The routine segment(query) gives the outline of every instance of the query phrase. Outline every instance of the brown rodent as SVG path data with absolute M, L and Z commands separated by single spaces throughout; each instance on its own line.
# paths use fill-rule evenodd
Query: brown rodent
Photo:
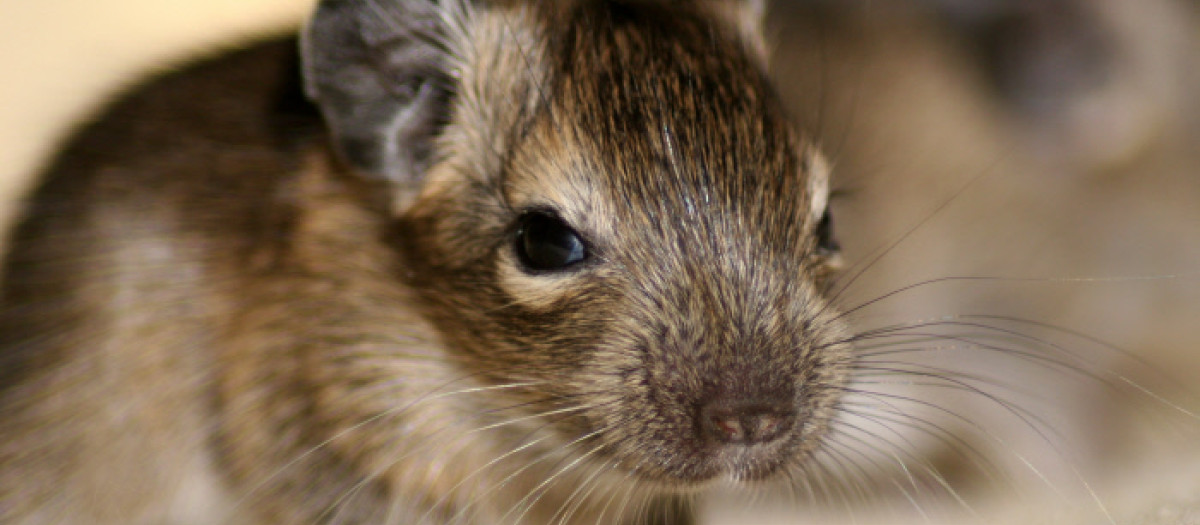
M 827 213 L 828 169 L 810 140 L 792 129 L 764 72 L 766 58 L 756 29 L 761 6 L 749 1 L 430 2 L 417 0 L 325 0 L 300 40 L 267 44 L 166 76 L 118 102 L 73 139 L 46 173 L 16 232 L 7 262 L 0 330 L 0 522 L 7 524 L 75 523 L 688 523 L 693 515 L 685 494 L 723 480 L 791 479 L 823 443 L 852 365 L 846 332 L 823 291 L 838 256 Z M 325 124 L 299 94 L 297 71 Z

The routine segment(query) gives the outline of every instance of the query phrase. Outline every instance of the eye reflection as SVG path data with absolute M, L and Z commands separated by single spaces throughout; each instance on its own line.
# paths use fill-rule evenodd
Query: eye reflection
M 526 213 L 519 218 L 519 225 L 516 233 L 515 246 L 519 260 L 527 269 L 535 271 L 558 271 L 566 269 L 586 259 L 588 252 L 578 234 L 560 218 L 552 214 L 538 211 Z

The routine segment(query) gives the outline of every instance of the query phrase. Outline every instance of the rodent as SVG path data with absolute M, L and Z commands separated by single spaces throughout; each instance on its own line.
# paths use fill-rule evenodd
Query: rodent
M 77 135 L 50 167 L 23 214 L 6 263 L 0 331 L 0 523 L 18 525 L 49 523 L 690 523 L 694 518 L 688 494 L 723 480 L 788 479 L 823 444 L 853 367 L 848 330 L 828 299 L 828 281 L 839 263 L 828 212 L 829 167 L 812 140 L 789 122 L 765 73 L 767 57 L 757 27 L 763 6 L 757 1 L 516 1 L 324 0 L 296 42 L 273 42 L 170 74 L 122 99 Z

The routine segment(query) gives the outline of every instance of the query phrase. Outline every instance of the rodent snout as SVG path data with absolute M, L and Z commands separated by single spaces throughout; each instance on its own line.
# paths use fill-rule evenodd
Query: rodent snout
M 701 405 L 698 414 L 698 426 L 702 438 L 729 445 L 753 445 L 770 443 L 786 435 L 793 425 L 795 418 L 791 403 L 756 399 L 720 398 Z

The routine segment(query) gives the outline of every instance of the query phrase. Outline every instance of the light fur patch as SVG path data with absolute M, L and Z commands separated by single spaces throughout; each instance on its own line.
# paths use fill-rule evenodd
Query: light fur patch
M 529 83 L 541 82 L 546 76 L 541 38 L 533 15 L 526 6 L 482 9 L 461 6 L 448 13 L 446 44 L 451 62 L 449 72 L 455 80 L 458 91 L 455 95 L 451 121 L 437 146 L 451 165 L 449 170 L 430 170 L 429 181 L 431 187 L 458 182 L 452 179 L 464 176 L 484 180 L 500 171 L 502 159 L 499 153 L 508 150 L 508 131 L 515 125 L 523 109 L 533 107 L 537 102 L 541 92 Z
M 810 198 L 810 217 L 814 222 L 820 220 L 828 205 L 830 189 L 830 168 L 824 157 L 814 148 L 809 147 L 804 153 L 804 165 L 808 166 L 807 180 L 808 184 L 807 190 Z

